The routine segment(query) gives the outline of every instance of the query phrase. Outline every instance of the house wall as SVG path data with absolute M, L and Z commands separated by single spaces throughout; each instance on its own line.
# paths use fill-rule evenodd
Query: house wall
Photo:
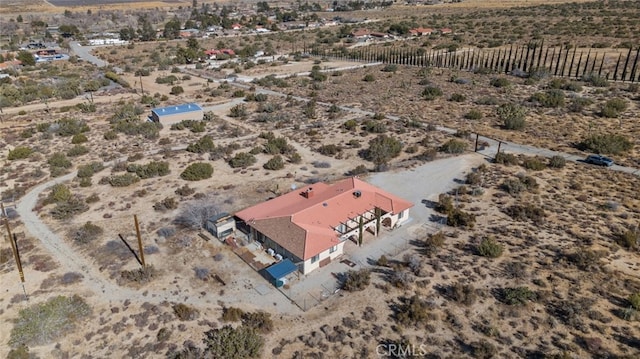
M 336 244 L 336 250 L 332 253 L 330 253 L 330 248 L 320 253 L 318 259 L 312 263 L 312 259 L 308 259 L 304 261 L 303 266 L 301 272 L 306 275 L 314 270 L 319 268 L 321 261 L 327 258 L 331 258 L 331 262 L 332 261 L 343 254 L 344 244 L 344 240 Z
M 278 244 L 270 238 L 258 231 L 251 227 L 251 233 L 250 240 L 255 240 L 262 244 L 265 249 L 266 250 L 270 248 L 274 250 L 274 252 L 281 255 L 284 259 L 288 258 L 289 259 L 298 266 L 298 267 L 302 272 L 302 268 L 300 268 L 300 264 L 302 260 Z
M 163 115 L 159 116 L 153 111 L 151 117 L 154 122 L 158 122 L 165 126 L 174 124 L 180 122 L 184 120 L 202 120 L 204 115 L 203 111 L 190 111 L 190 112 L 174 114 L 172 115 Z

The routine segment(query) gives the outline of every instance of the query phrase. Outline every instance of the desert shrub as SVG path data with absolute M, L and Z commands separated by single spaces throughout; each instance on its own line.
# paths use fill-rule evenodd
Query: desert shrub
M 33 346 L 38 346 L 48 344 L 60 338 L 62 338 L 74 331 L 77 323 L 91 314 L 91 309 L 87 303 L 79 296 L 75 295 L 71 297 L 61 296 L 53 297 L 45 302 L 32 305 L 20 311 L 11 331 L 9 344 L 15 346 L 21 344 Z
M 508 103 L 499 106 L 496 111 L 498 117 L 503 123 L 504 128 L 508 130 L 523 130 L 526 125 L 526 111 L 523 107 L 516 104 Z
M 482 112 L 478 110 L 472 109 L 464 115 L 465 120 L 466 119 L 473 120 L 479 120 L 483 118 L 483 116 Z
M 395 318 L 398 323 L 407 326 L 424 326 L 429 320 L 433 318 L 428 302 L 422 299 L 416 294 L 409 298 L 404 298 L 401 303 L 397 306 Z
M 126 173 L 122 175 L 118 175 L 110 176 L 108 179 L 108 183 L 113 187 L 125 187 L 131 185 L 140 181 L 140 177 L 134 174 L 128 173 Z
M 279 154 L 287 154 L 291 153 L 295 150 L 293 146 L 289 145 L 285 137 L 273 137 L 273 138 L 269 138 L 264 146 L 264 152 L 268 154 L 274 155 Z
M 466 101 L 466 96 L 462 95 L 464 94 L 455 93 L 450 96 L 449 100 L 455 102 L 462 102 Z
M 612 98 L 605 103 L 601 109 L 600 116 L 608 118 L 618 118 L 622 112 L 623 112 L 627 109 L 628 105 L 627 101 L 622 98 Z
M 544 107 L 551 108 L 555 108 L 564 106 L 565 102 L 565 96 L 563 91 L 556 89 L 552 89 L 542 92 L 538 92 L 532 95 L 531 100 L 539 104 Z
M 534 157 L 526 157 L 521 164 L 524 168 L 536 171 L 538 171 L 542 170 L 546 168 L 546 164 L 541 159 Z
M 491 343 L 484 339 L 482 339 L 479 341 L 473 342 L 470 344 L 472 356 L 477 359 L 489 359 L 493 358 L 497 355 L 498 351 L 495 345 Z
M 571 112 L 578 113 L 583 111 L 585 107 L 589 106 L 593 104 L 593 100 L 590 99 L 585 97 L 574 97 L 567 109 Z
M 481 172 L 476 170 L 467 174 L 465 181 L 465 183 L 473 186 L 477 186 L 482 184 L 482 176 Z
M 473 214 L 462 211 L 460 208 L 455 208 L 447 213 L 447 225 L 455 227 L 473 228 L 475 223 L 475 215 Z
M 364 174 L 368 173 L 368 170 L 365 165 L 359 165 L 349 171 L 348 172 L 349 176 L 355 176 Z
M 578 144 L 578 148 L 582 150 L 605 154 L 619 154 L 630 150 L 633 148 L 633 144 L 627 137 L 623 135 L 607 133 L 608 134 L 594 134 L 589 136 Z
M 261 355 L 264 344 L 264 339 L 253 329 L 243 325 L 235 328 L 229 325 L 226 325 L 221 328 L 212 329 L 206 332 L 204 342 L 205 346 L 205 352 L 215 358 L 236 359 L 258 358 Z
M 566 163 L 566 159 L 563 157 L 559 155 L 555 155 L 549 159 L 548 167 L 553 168 L 561 168 L 565 167 Z
M 389 281 L 394 287 L 402 289 L 408 289 L 414 281 L 414 277 L 406 270 L 394 270 L 389 277 Z
M 632 294 L 628 297 L 628 301 L 629 301 L 631 307 L 636 310 L 640 310 L 640 292 Z
M 59 220 L 66 220 L 71 218 L 77 214 L 87 211 L 89 208 L 85 202 L 80 197 L 74 196 L 69 199 L 65 201 L 57 202 L 55 207 L 51 209 L 50 213 L 53 218 Z
M 358 124 L 356 120 L 352 119 L 345 121 L 342 126 L 344 128 L 348 130 L 354 130 L 357 126 Z
M 175 190 L 175 194 L 179 195 L 184 197 L 189 196 L 195 193 L 195 189 L 192 188 L 187 184 L 184 185 Z
M 524 286 L 520 287 L 509 287 L 501 289 L 499 294 L 500 300 L 506 304 L 511 305 L 523 305 L 530 301 L 535 301 L 537 298 L 537 294 L 529 289 L 528 287 Z
M 186 151 L 194 153 L 204 153 L 213 151 L 215 148 L 212 138 L 208 135 L 204 135 L 206 136 L 201 137 L 197 142 L 189 144 L 186 149 Z
M 81 244 L 85 244 L 90 242 L 98 238 L 103 234 L 104 230 L 100 226 L 96 225 L 89 221 L 82 226 L 78 228 L 72 232 L 72 239 L 76 242 Z
M 152 161 L 148 163 L 143 165 L 130 164 L 132 165 L 127 166 L 127 171 L 135 174 L 142 179 L 146 179 L 159 176 L 164 176 L 170 174 L 169 164 L 168 162 L 160 161 Z
M 512 218 L 516 220 L 523 221 L 530 220 L 537 224 L 542 223 L 546 215 L 544 209 L 536 206 L 530 203 L 524 204 L 515 204 L 511 206 L 504 209 L 504 212 Z
M 178 95 L 184 93 L 184 90 L 182 86 L 176 85 L 178 86 L 173 86 L 170 91 L 170 94 L 173 95 Z
M 372 74 L 367 74 L 363 77 L 363 81 L 368 82 L 374 82 L 375 80 L 375 76 Z
M 426 148 L 422 153 L 417 156 L 416 155 L 416 159 L 424 161 L 433 161 L 437 156 L 437 152 L 438 152 L 436 148 Z
M 566 259 L 577 267 L 582 270 L 588 271 L 594 269 L 599 265 L 599 261 L 602 256 L 602 252 L 592 250 L 583 248 L 579 248 L 578 250 L 566 254 Z
M 246 105 L 242 104 L 238 104 L 231 108 L 229 115 L 229 117 L 236 118 L 240 118 L 245 117 L 248 115 L 248 111 Z
M 157 211 L 163 211 L 175 209 L 178 207 L 178 203 L 175 198 L 171 197 L 165 197 L 164 199 L 158 202 L 153 205 L 153 209 Z
M 66 168 L 70 168 L 72 165 L 71 161 L 67 158 L 65 154 L 61 152 L 57 152 L 52 155 L 52 156 L 48 158 L 47 162 L 49 166 L 53 167 Z
M 513 154 L 502 152 L 498 152 L 500 153 L 497 153 L 494 159 L 495 163 L 507 165 L 513 165 L 518 164 L 518 157 Z
M 477 247 L 477 251 L 479 255 L 490 258 L 496 258 L 501 256 L 504 250 L 504 246 L 500 244 L 492 237 L 485 237 L 480 243 Z
M 181 303 L 173 305 L 173 309 L 174 313 L 179 320 L 184 321 L 188 321 L 197 319 L 199 315 L 199 311 L 195 308 L 188 305 Z
M 498 77 L 490 80 L 490 85 L 499 88 L 503 88 L 508 87 L 511 85 L 510 81 L 506 78 L 502 77 Z
M 423 90 L 422 95 L 424 99 L 429 101 L 434 100 L 438 97 L 442 96 L 443 94 L 442 90 L 440 88 L 432 86 L 428 86 Z
M 81 133 L 73 135 L 71 142 L 73 144 L 79 144 L 83 143 L 88 142 L 88 140 L 87 136 Z
M 222 321 L 227 322 L 235 322 L 240 321 L 245 313 L 244 312 L 244 311 L 239 308 L 233 307 L 223 307 Z
M 360 291 L 366 289 L 370 283 L 371 277 L 370 271 L 367 269 L 361 269 L 359 270 L 350 270 L 344 274 L 344 277 L 342 281 L 342 289 L 349 291 Z
M 428 236 L 424 241 L 425 254 L 430 257 L 436 255 L 444 245 L 445 241 L 445 236 L 443 232 L 439 231 Z
M 388 163 L 389 160 L 396 157 L 401 153 L 402 147 L 402 143 L 398 140 L 392 137 L 385 135 L 380 135 L 369 142 L 369 148 L 365 152 L 365 158 L 375 164 L 377 168 L 380 168 Z
M 459 140 L 453 139 L 451 139 L 448 141 L 439 148 L 440 151 L 445 153 L 454 154 L 458 154 L 462 153 L 466 150 L 467 146 L 467 143 Z
M 206 128 L 206 123 L 205 121 L 193 120 L 182 120 L 181 122 L 177 123 L 171 125 L 170 129 L 172 130 L 176 130 L 180 131 L 185 129 L 189 129 L 191 132 L 196 133 L 204 132 Z
M 333 156 L 342 151 L 342 149 L 339 145 L 331 144 L 327 144 L 329 145 L 324 145 L 319 147 L 317 150 L 319 153 L 328 156 Z
M 581 80 L 594 87 L 606 87 L 609 85 L 607 80 L 606 79 L 606 78 L 596 74 L 587 74 L 583 75 Z
M 271 314 L 263 311 L 259 311 L 255 312 L 246 312 L 242 314 L 242 325 L 250 328 L 255 330 L 256 332 L 265 334 L 270 333 L 273 329 L 273 322 L 271 318 Z
M 456 284 L 452 285 L 447 289 L 447 293 L 448 297 L 458 303 L 465 305 L 472 305 L 476 301 L 477 297 L 476 290 L 472 285 L 464 284 L 457 282 Z
M 185 180 L 192 181 L 196 181 L 204 179 L 207 179 L 211 177 L 213 173 L 213 167 L 208 163 L 198 162 L 190 165 L 181 173 L 180 177 Z
M 79 134 L 85 132 L 89 132 L 89 127 L 84 121 L 80 120 L 67 118 L 64 118 L 57 121 L 50 127 L 57 135 L 62 136 L 71 136 Z
M 57 203 L 67 201 L 71 199 L 73 195 L 70 190 L 66 185 L 62 184 L 57 184 L 52 186 L 49 194 L 45 200 L 44 199 L 44 204 Z
M 381 255 L 376 262 L 376 265 L 381 266 L 387 266 L 389 263 L 388 259 L 385 255 Z
M 507 179 L 498 187 L 502 190 L 512 195 L 517 195 L 526 190 L 532 191 L 538 188 L 538 185 L 534 178 L 527 176 L 519 176 L 516 178 Z
M 176 234 L 176 230 L 172 227 L 163 227 L 159 229 L 158 229 L 156 233 L 161 237 L 164 238 L 169 238 Z
M 67 156 L 71 157 L 75 157 L 83 155 L 89 153 L 89 149 L 87 147 L 80 145 L 75 145 L 75 146 L 68 150 L 67 152 Z
M 19 146 L 14 148 L 14 150 L 9 150 L 8 154 L 7 159 L 11 161 L 14 160 L 25 159 L 29 157 L 34 151 L 29 147 L 21 146 Z
M 229 160 L 229 165 L 233 168 L 245 168 L 250 166 L 256 163 L 257 160 L 255 156 L 250 153 L 245 152 L 241 152 L 239 153 L 238 153 L 233 157 Z
M 125 270 L 121 272 L 121 278 L 126 281 L 131 282 L 142 284 L 150 282 L 157 274 L 155 269 L 152 265 L 148 265 L 143 268 L 140 268 L 132 270 Z
M 100 171 L 104 168 L 103 164 L 104 163 L 95 161 L 88 164 L 79 166 L 77 172 L 77 177 L 82 178 L 90 178 L 96 173 Z
M 186 228 L 197 230 L 198 229 L 204 228 L 207 220 L 213 216 L 218 214 L 222 211 L 214 204 L 205 200 L 201 200 L 192 202 L 185 206 L 174 220 L 174 223 Z
M 640 245 L 640 231 L 630 229 L 626 231 L 615 235 L 615 241 L 621 246 L 630 250 L 635 249 Z
M 452 196 L 443 193 L 439 194 L 438 201 L 435 206 L 434 208 L 437 212 L 446 214 L 451 212 L 454 208 Z
M 283 158 L 279 155 L 275 155 L 263 165 L 263 168 L 269 170 L 280 170 L 280 169 L 284 168 L 285 164 Z
M 363 129 L 368 132 L 373 133 L 383 133 L 387 131 L 387 129 L 386 125 L 382 122 L 378 120 L 368 120 L 363 123 Z
M 117 139 L 118 136 L 116 132 L 112 130 L 109 130 L 103 134 L 103 138 L 106 140 L 111 141 Z
M 394 73 L 397 71 L 398 67 L 396 64 L 386 64 L 381 70 L 381 71 L 386 72 L 390 72 Z

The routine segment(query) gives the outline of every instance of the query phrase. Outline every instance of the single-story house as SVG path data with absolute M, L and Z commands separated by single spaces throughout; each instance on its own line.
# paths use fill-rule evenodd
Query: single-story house
M 367 29 L 356 29 L 351 32 L 351 37 L 358 39 L 362 38 L 366 38 L 370 36 L 371 35 L 371 31 Z
M 179 35 L 180 38 L 185 39 L 196 37 L 200 34 L 200 30 L 196 29 L 182 29 L 184 30 L 180 30 Z
M 433 29 L 429 28 L 417 27 L 419 28 L 410 29 L 409 32 L 410 35 L 415 36 L 431 35 L 434 31 Z
M 440 33 L 444 35 L 444 34 L 448 34 L 452 33 L 452 29 L 448 28 L 442 28 L 440 31 Z
M 296 190 L 235 213 L 238 229 L 246 233 L 249 239 L 258 241 L 266 248 L 295 263 L 299 271 L 306 274 L 329 263 L 343 254 L 343 248 L 346 240 L 361 241 L 363 232 L 368 231 L 377 236 L 381 227 L 392 228 L 405 222 L 409 217 L 409 210 L 414 204 L 354 177 L 332 184 L 316 183 L 300 190 Z
M 230 49 L 211 49 L 205 51 L 205 55 L 210 59 L 216 59 L 221 55 L 235 56 L 235 54 L 234 50 Z
M 184 120 L 202 120 L 204 116 L 204 111 L 198 104 L 192 103 L 185 104 L 152 109 L 149 118 L 150 121 L 160 123 L 164 126 L 178 123 Z

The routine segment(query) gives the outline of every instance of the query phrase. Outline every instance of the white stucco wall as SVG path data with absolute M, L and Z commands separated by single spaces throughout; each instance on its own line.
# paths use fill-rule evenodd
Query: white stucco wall
M 321 261 L 329 257 L 332 261 L 336 258 L 343 254 L 344 240 L 336 244 L 337 247 L 335 252 L 330 253 L 330 249 L 324 251 L 319 255 L 319 259 L 313 263 L 311 263 L 311 259 L 305 260 L 303 267 L 303 274 L 307 274 L 314 270 L 319 268 Z

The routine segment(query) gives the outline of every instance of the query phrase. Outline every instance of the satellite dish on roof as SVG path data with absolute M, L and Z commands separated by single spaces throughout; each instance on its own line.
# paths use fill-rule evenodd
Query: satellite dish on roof
M 296 184 L 292 184 L 291 186 L 291 190 L 296 190 L 297 187 Z

